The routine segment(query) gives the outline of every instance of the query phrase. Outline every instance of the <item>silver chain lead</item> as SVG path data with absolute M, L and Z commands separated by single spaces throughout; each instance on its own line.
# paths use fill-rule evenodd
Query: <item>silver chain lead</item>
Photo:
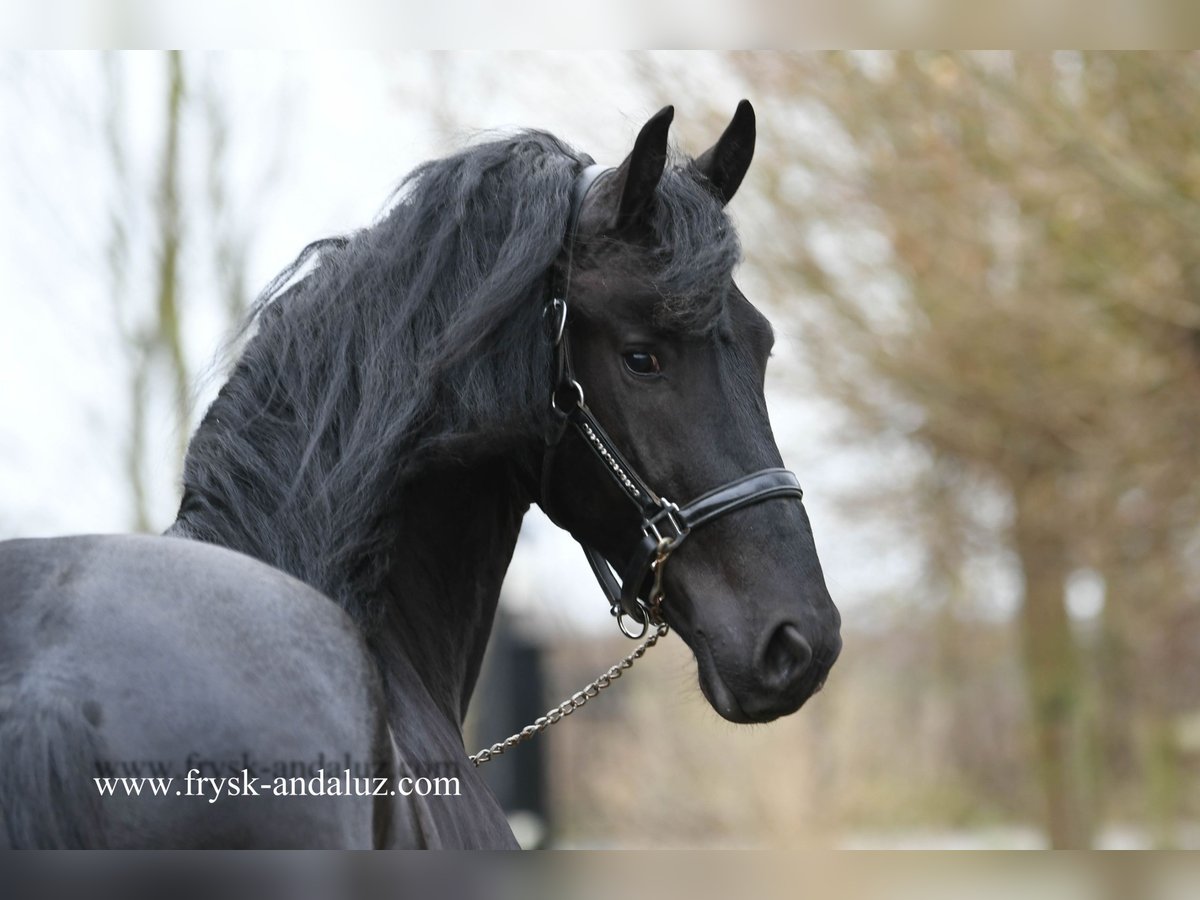
M 654 625 L 655 630 L 628 655 L 578 692 L 525 727 L 507 738 L 475 753 L 468 758 L 476 767 L 531 739 L 546 729 L 584 706 L 587 702 L 612 685 L 627 670 L 663 637 L 670 631 L 662 615 L 662 604 L 664 599 L 663 576 L 665 565 L 673 548 L 670 540 L 663 538 L 658 543 L 656 557 L 652 564 L 654 577 L 644 621 L 647 626 Z
M 665 622 L 660 622 L 654 632 L 628 655 L 578 692 L 525 727 L 507 738 L 475 753 L 468 758 L 476 767 L 491 760 L 518 745 L 530 739 L 585 705 L 591 699 L 610 686 L 670 630 Z

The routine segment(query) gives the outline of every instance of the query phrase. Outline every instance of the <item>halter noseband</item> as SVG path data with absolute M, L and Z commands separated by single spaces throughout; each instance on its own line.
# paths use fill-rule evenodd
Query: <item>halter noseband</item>
M 618 568 L 587 543 L 579 541 L 624 635 L 639 639 L 651 625 L 661 622 L 662 578 L 666 561 L 695 528 L 739 509 L 774 498 L 803 498 L 797 477 L 790 470 L 769 467 L 718 486 L 681 506 L 654 492 L 625 459 L 586 404 L 583 388 L 574 375 L 567 331 L 569 290 L 574 246 L 584 202 L 597 181 L 615 170 L 598 164 L 585 168 L 574 183 L 566 236 L 567 260 L 562 293 L 549 299 L 543 315 L 554 350 L 554 378 L 550 398 L 551 412 L 560 425 L 549 438 L 542 476 L 542 509 L 556 521 L 547 503 L 547 488 L 555 452 L 567 428 L 573 426 L 641 516 L 641 533 L 632 555 Z M 625 624 L 625 617 L 640 625 L 641 631 L 635 633 Z

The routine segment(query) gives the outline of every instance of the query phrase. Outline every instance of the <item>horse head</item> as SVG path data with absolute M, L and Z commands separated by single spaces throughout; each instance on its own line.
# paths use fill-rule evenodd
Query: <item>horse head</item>
M 614 169 L 589 171 L 577 190 L 566 249 L 557 266 L 551 330 L 561 343 L 553 408 L 578 427 L 565 427 L 544 469 L 541 505 L 592 552 L 597 573 L 621 615 L 653 620 L 659 612 L 696 654 L 702 691 L 719 714 L 734 722 L 766 722 L 795 711 L 821 687 L 841 648 L 840 616 L 827 591 L 798 486 L 783 466 L 767 413 L 763 386 L 774 335 L 767 320 L 740 291 L 732 275 L 740 254 L 735 233 L 724 209 L 743 180 L 755 149 L 754 109 L 744 100 L 718 142 L 694 161 L 670 161 L 667 136 L 674 110 L 665 107 L 643 126 L 629 155 Z

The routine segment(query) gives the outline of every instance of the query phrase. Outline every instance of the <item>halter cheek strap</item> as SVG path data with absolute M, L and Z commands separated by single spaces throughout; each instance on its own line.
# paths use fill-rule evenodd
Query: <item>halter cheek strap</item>
M 554 349 L 554 368 L 550 404 L 557 426 L 549 438 L 542 469 L 541 507 L 554 522 L 563 525 L 549 505 L 549 482 L 561 440 L 567 429 L 573 427 L 640 515 L 640 531 L 629 558 L 615 563 L 581 539 L 580 544 L 622 630 L 629 637 L 640 638 L 652 624 L 659 625 L 663 570 L 668 558 L 687 538 L 693 530 L 740 509 L 772 499 L 802 499 L 803 493 L 795 474 L 783 468 L 767 468 L 715 487 L 681 506 L 655 493 L 626 459 L 587 406 L 582 386 L 575 376 L 570 354 L 568 332 L 568 297 L 575 239 L 585 200 L 595 183 L 615 169 L 595 165 L 585 168 L 575 181 L 566 238 L 567 260 L 562 293 L 549 301 L 543 314 Z M 641 628 L 635 632 L 625 623 L 628 618 Z

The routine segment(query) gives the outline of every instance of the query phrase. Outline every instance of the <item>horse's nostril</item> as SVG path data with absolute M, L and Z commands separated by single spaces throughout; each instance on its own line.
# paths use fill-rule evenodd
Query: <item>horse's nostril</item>
M 812 658 L 812 649 L 796 625 L 789 622 L 778 627 L 772 635 L 765 652 L 764 663 L 764 680 L 772 687 L 780 690 L 785 689 L 796 682 L 808 668 Z

